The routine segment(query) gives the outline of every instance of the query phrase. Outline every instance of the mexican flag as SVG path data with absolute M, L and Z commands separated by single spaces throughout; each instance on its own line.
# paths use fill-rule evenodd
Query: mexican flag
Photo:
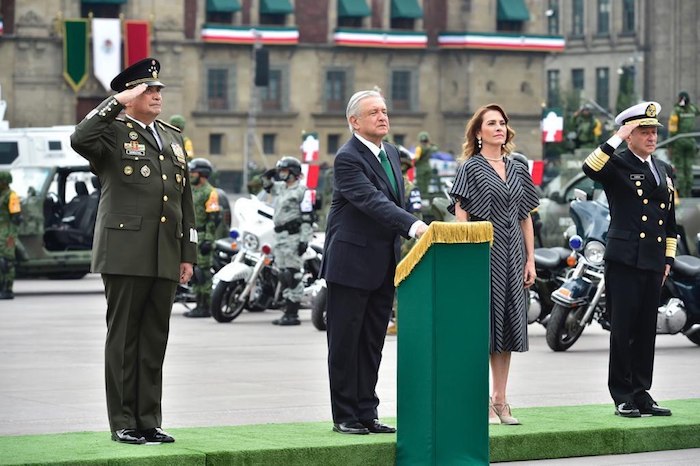
M 320 145 L 319 140 L 318 133 L 314 132 L 304 132 L 302 135 L 302 143 L 301 147 L 302 155 L 302 162 L 310 162 L 317 161 L 319 157 L 319 153 Z
M 92 23 L 93 72 L 95 76 L 100 82 L 106 90 L 110 90 L 110 83 L 113 77 L 119 74 L 121 70 L 121 24 L 119 19 L 109 18 L 93 18 Z

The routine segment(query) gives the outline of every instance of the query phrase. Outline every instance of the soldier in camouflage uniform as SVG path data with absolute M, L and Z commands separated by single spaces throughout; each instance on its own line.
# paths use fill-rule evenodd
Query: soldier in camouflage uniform
M 416 149 L 415 156 L 415 170 L 416 174 L 415 178 L 416 186 L 424 196 L 427 196 L 429 192 L 429 187 L 431 183 L 433 175 L 433 170 L 430 164 L 431 156 L 438 150 L 437 146 L 431 143 L 429 134 L 425 131 L 419 132 L 419 145 Z
M 184 133 L 185 126 L 186 122 L 185 118 L 181 115 L 174 115 L 169 119 L 170 124 L 174 126 Z M 183 134 L 184 149 L 188 160 L 191 160 L 194 156 L 193 144 L 190 138 Z
M 673 164 L 677 171 L 677 183 L 678 194 L 682 197 L 687 197 L 691 195 L 693 179 L 692 167 L 697 150 L 696 143 L 694 138 L 680 138 L 672 143 L 671 150 L 671 156 Z M 670 136 L 691 132 L 695 130 L 695 119 L 700 113 L 697 107 L 690 102 L 689 94 L 685 91 L 681 91 L 678 96 L 678 102 L 674 107 L 669 119 L 669 132 Z
M 17 227 L 21 222 L 21 212 L 19 196 L 9 188 L 12 181 L 12 176 L 10 172 L 6 171 L 0 171 L 0 299 L 13 299 L 14 297 L 12 289 L 15 276 L 15 252 L 17 236 Z
M 273 219 L 275 227 L 275 242 L 274 249 L 276 266 L 279 270 L 279 279 L 283 287 L 283 296 L 286 301 L 285 313 L 282 318 L 274 320 L 272 324 L 283 326 L 300 325 L 298 314 L 304 289 L 302 281 L 303 267 L 303 261 L 302 256 L 306 250 L 312 237 L 313 205 L 311 194 L 299 181 L 302 175 L 302 168 L 300 162 L 292 157 L 284 157 L 276 163 L 276 169 L 267 171 L 263 178 L 265 189 L 275 197 L 275 209 Z M 273 181 L 274 174 L 281 181 Z
M 188 163 L 190 183 L 192 191 L 195 213 L 195 223 L 198 234 L 199 245 L 197 259 L 197 264 L 192 282 L 197 304 L 195 308 L 184 313 L 184 317 L 209 317 L 212 288 L 212 277 L 211 268 L 213 260 L 213 244 L 216 239 L 216 232 L 221 219 L 221 210 L 217 190 L 210 184 L 208 180 L 213 172 L 213 167 L 208 160 L 201 158 L 195 158 Z

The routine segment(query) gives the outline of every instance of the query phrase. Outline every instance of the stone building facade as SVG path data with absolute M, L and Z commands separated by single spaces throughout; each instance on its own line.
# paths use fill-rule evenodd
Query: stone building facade
M 7 118 L 12 127 L 74 124 L 109 93 L 91 73 L 86 83 L 75 93 L 63 78 L 63 20 L 93 15 L 148 20 L 151 25 L 151 54 L 162 62 L 161 78 L 166 84 L 163 118 L 182 113 L 187 121 L 186 134 L 192 138 L 196 155 L 207 157 L 224 173 L 225 188 L 239 190 L 245 158 L 259 166 L 272 166 L 281 155 L 300 155 L 301 134 L 308 130 L 319 134 L 321 162 L 331 163 L 334 152 L 349 136 L 344 110 L 347 100 L 354 91 L 379 86 L 388 101 L 393 139 L 409 147 L 415 145 L 419 131 L 427 130 L 442 150 L 460 154 L 465 124 L 476 107 L 493 101 L 504 105 L 516 130 L 516 148 L 532 158 L 541 158 L 540 113 L 547 96 L 546 69 L 566 67 L 565 54 L 579 61 L 576 51 L 590 44 L 585 37 L 564 51 L 564 38 L 548 31 L 547 0 L 139 0 L 0 0 L 4 34 L 0 38 L 0 84 L 8 104 Z M 253 86 L 255 41 L 269 53 L 269 82 L 267 87 Z M 643 47 L 636 36 L 619 41 L 629 43 L 619 57 Z

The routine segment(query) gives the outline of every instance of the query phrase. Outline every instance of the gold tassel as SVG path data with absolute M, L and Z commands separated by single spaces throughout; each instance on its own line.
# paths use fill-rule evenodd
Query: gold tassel
M 396 287 L 409 275 L 413 269 L 427 252 L 431 245 L 435 243 L 451 244 L 452 243 L 476 243 L 493 242 L 493 225 L 489 222 L 442 222 L 434 221 L 429 226 L 427 232 L 422 235 L 414 246 L 398 265 L 396 269 L 394 283 Z

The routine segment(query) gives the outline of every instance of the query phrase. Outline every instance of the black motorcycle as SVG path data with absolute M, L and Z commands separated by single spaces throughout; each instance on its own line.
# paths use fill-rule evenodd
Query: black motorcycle
M 216 240 L 214 244 L 214 248 L 211 271 L 212 275 L 219 271 L 222 267 L 231 262 L 237 251 L 236 245 L 232 238 L 227 237 Z M 186 284 L 178 284 L 175 297 L 175 302 L 183 304 L 189 310 L 188 302 L 196 302 L 196 295 L 192 286 L 199 280 L 201 280 L 201 273 L 199 267 L 195 266 L 192 280 Z
M 604 258 L 606 237 L 610 219 L 607 199 L 601 195 L 597 200 L 589 201 L 584 193 L 577 193 L 577 199 L 571 202 L 570 213 L 578 234 L 570 237 L 569 244 L 577 259 L 576 266 L 562 285 L 551 294 L 553 306 L 546 328 L 546 342 L 553 351 L 565 351 L 573 345 L 581 335 L 586 325 L 596 319 L 605 330 L 610 328 L 605 302 Z
M 546 327 L 554 305 L 550 295 L 563 284 L 567 277 L 568 272 L 572 270 L 569 264 L 571 257 L 571 250 L 561 247 L 553 247 L 551 248 L 535 248 L 534 253 L 536 272 L 535 283 L 528 289 L 527 304 L 527 313 L 528 325 L 537 322 Z
M 682 333 L 696 345 L 700 345 L 700 258 L 687 255 L 676 256 L 670 275 L 666 280 L 662 289 L 661 300 L 661 305 L 658 310 L 656 334 L 673 334 Z

